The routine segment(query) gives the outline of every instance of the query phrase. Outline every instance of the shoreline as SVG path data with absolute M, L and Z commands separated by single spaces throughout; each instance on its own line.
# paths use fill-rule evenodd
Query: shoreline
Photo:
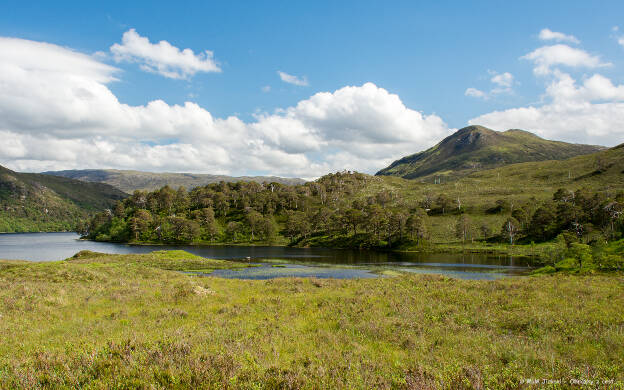
M 307 248 L 352 251 L 365 251 L 408 254 L 412 253 L 429 254 L 468 254 L 530 258 L 534 260 L 543 259 L 548 256 L 547 250 L 548 246 L 515 245 L 511 246 L 504 244 L 489 246 L 467 245 L 462 247 L 454 243 L 431 243 L 423 247 L 391 248 L 377 247 L 379 248 L 343 247 L 319 246 L 302 246 L 285 244 L 281 242 L 203 242 L 177 243 L 134 241 L 125 242 L 107 241 L 100 241 L 79 237 L 79 241 L 85 241 L 123 245 L 128 246 L 185 247 L 189 246 L 198 247 L 272 247 L 305 249 Z M 0 232 L 0 235 L 20 234 L 18 235 L 49 233 L 53 234 L 68 233 L 77 233 L 69 231 L 56 231 L 52 232 Z
M 173 246 L 182 247 L 186 246 L 209 247 L 224 247 L 228 246 L 237 247 L 272 247 L 295 248 L 304 249 L 309 248 L 335 250 L 369 251 L 395 253 L 419 253 L 426 254 L 441 253 L 456 254 L 465 253 L 489 255 L 506 255 L 516 257 L 524 257 L 538 259 L 542 256 L 535 253 L 513 253 L 514 250 L 518 250 L 529 249 L 535 251 L 532 247 L 515 246 L 508 248 L 469 247 L 463 248 L 447 247 L 448 243 L 431 244 L 425 248 L 421 249 L 364 248 L 356 247 L 339 247 L 317 246 L 294 246 L 277 243 L 261 242 L 252 243 L 248 242 L 243 243 L 223 242 L 207 243 L 203 242 L 187 243 L 172 243 L 136 241 L 125 242 L 105 241 L 100 241 L 84 238 L 80 238 L 80 240 L 96 242 L 101 242 L 135 246 Z

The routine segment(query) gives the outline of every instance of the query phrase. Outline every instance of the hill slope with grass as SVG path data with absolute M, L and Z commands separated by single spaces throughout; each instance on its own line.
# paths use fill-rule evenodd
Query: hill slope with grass
M 265 182 L 276 182 L 282 184 L 290 185 L 303 184 L 305 180 L 297 178 L 285 178 L 273 176 L 247 176 L 237 177 L 221 175 L 182 173 L 158 173 L 128 170 L 98 169 L 90 169 L 86 170 L 75 170 L 53 171 L 44 172 L 41 174 L 59 176 L 89 182 L 97 182 L 111 185 L 125 192 L 130 194 L 137 190 L 153 191 L 167 185 L 171 187 L 176 188 L 183 186 L 189 189 L 213 183 L 217 183 L 221 181 L 227 182 L 252 181 L 260 183 Z
M 470 126 L 461 129 L 428 150 L 408 156 L 396 161 L 386 168 L 378 172 L 377 175 L 402 177 L 408 179 L 419 179 L 427 181 L 434 176 L 449 180 L 468 175 L 474 172 L 522 162 L 553 160 L 561 160 L 577 156 L 596 152 L 605 149 L 600 146 L 574 144 L 556 141 L 545 140 L 529 132 L 521 130 L 508 130 L 504 132 L 499 132 L 480 126 Z
M 493 183 L 497 181 L 503 183 L 504 186 L 511 186 L 515 182 L 517 187 L 525 186 L 536 190 L 545 186 L 550 188 L 561 187 L 615 188 L 619 189 L 624 187 L 624 143 L 617 146 L 594 153 L 582 155 L 559 161 L 544 161 L 520 163 L 474 173 L 466 178 L 472 181 L 487 182 Z
M 77 222 L 98 211 L 113 207 L 118 200 L 124 199 L 127 195 L 121 191 L 107 184 L 99 183 L 88 183 L 67 178 L 31 173 L 18 173 L 0 166 L 0 232 L 60 231 L 74 229 Z
M 624 144 L 616 147 L 559 161 L 545 161 L 518 163 L 473 173 L 454 181 L 444 181 L 440 184 L 435 184 L 431 181 L 408 180 L 391 176 L 375 176 L 379 181 L 372 181 L 366 190 L 369 195 L 384 191 L 397 194 L 401 201 L 410 204 L 419 204 L 434 211 L 439 208 L 437 201 L 442 193 L 449 202 L 451 209 L 444 214 L 436 214 L 429 219 L 431 236 L 434 241 L 448 243 L 457 242 L 455 235 L 456 221 L 460 212 L 469 216 L 476 228 L 486 227 L 493 232 L 499 232 L 503 223 L 511 214 L 512 208 L 528 204 L 536 205 L 552 199 L 554 193 L 561 188 L 571 191 L 583 190 L 600 193 L 607 197 L 615 197 L 618 192 L 624 191 Z

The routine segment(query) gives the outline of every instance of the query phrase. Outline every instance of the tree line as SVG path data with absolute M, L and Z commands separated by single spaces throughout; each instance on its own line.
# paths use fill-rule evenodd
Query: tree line
M 419 201 L 408 201 L 400 193 L 376 186 L 373 182 L 381 179 L 354 172 L 343 171 L 324 176 L 316 181 L 293 186 L 276 183 L 241 182 L 233 183 L 220 182 L 198 187 L 188 191 L 182 187 L 175 190 L 168 186 L 152 192 L 137 191 L 110 210 L 99 213 L 79 226 L 79 232 L 87 238 L 106 241 L 121 241 L 185 243 L 194 242 L 286 242 L 295 243 L 315 237 L 338 238 L 357 238 L 353 242 L 362 247 L 391 247 L 407 243 L 411 245 L 424 245 L 431 239 L 431 218 L 440 215 L 456 214 L 455 236 L 462 242 L 478 240 L 499 241 L 511 243 L 548 241 L 564 233 L 570 239 L 589 241 L 599 239 L 614 239 L 622 236 L 623 227 L 624 193 L 611 194 L 607 191 L 594 192 L 582 189 L 574 191 L 563 189 L 556 191 L 550 200 L 543 202 L 531 199 L 519 204 L 503 199 L 484 209 L 483 213 L 497 213 L 505 216 L 504 223 L 498 227 L 473 222 L 474 210 L 444 193 L 436 195 L 426 194 Z
M 519 242 L 524 243 L 549 241 L 561 235 L 569 242 L 575 241 L 579 242 L 594 243 L 598 241 L 612 241 L 622 238 L 624 234 L 624 192 L 620 191 L 612 194 L 607 191 L 593 191 L 586 189 L 579 189 L 575 191 L 561 188 L 556 191 L 550 200 L 541 202 L 533 198 L 519 204 L 515 204 L 503 199 L 497 200 L 495 205 L 487 209 L 486 213 L 503 213 L 508 216 L 500 227 L 500 232 L 497 236 L 488 225 L 477 226 L 468 215 L 462 214 L 458 217 L 456 225 L 456 236 L 463 241 L 472 240 L 476 238 L 498 240 L 513 244 Z
M 423 243 L 428 239 L 427 214 L 420 206 L 410 207 L 400 201 L 397 194 L 384 190 L 367 197 L 354 197 L 375 178 L 360 173 L 344 171 L 327 175 L 316 181 L 294 186 L 272 183 L 241 182 L 233 183 L 221 182 L 195 188 L 189 191 L 182 187 L 175 190 L 168 186 L 152 192 L 136 191 L 128 198 L 117 203 L 114 209 L 96 214 L 93 218 L 79 226 L 79 233 L 88 238 L 106 241 L 129 241 L 187 243 L 195 241 L 222 242 L 273 241 L 282 236 L 293 242 L 315 235 L 357 235 L 364 245 L 377 246 L 408 239 Z

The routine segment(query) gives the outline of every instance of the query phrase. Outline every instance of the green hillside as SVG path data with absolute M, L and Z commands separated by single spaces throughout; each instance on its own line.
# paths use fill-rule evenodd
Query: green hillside
M 437 184 L 386 176 L 377 176 L 387 190 L 405 194 L 409 198 L 421 198 L 425 195 L 443 193 L 452 198 L 466 198 L 471 205 L 489 205 L 502 196 L 519 202 L 530 198 L 543 199 L 547 198 L 559 188 L 574 190 L 585 188 L 592 190 L 624 189 L 624 144 L 616 147 L 559 161 L 555 160 L 518 163 L 472 173 L 455 181 L 450 181 Z
M 58 176 L 89 182 L 96 182 L 109 184 L 129 194 L 137 190 L 153 191 L 167 185 L 173 188 L 183 187 L 190 189 L 201 186 L 222 181 L 227 182 L 248 181 L 252 181 L 260 183 L 265 182 L 275 182 L 288 185 L 303 184 L 304 180 L 296 178 L 286 178 L 271 176 L 249 176 L 235 177 L 223 175 L 200 174 L 184 173 L 159 173 L 128 170 L 98 169 L 90 169 L 86 170 L 76 170 L 54 171 L 43 172 L 43 174 Z
M 506 165 L 532 161 L 561 160 L 580 155 L 589 154 L 605 148 L 599 146 L 585 145 L 546 140 L 526 131 L 520 130 L 508 130 L 504 132 L 499 132 L 480 126 L 470 126 L 461 129 L 428 150 L 397 160 L 388 167 L 378 172 L 377 175 L 402 177 L 408 179 L 420 179 L 424 181 L 433 180 L 432 176 L 439 177 L 444 181 L 459 178 L 479 171 Z
M 498 232 L 505 219 L 511 215 L 511 208 L 519 205 L 536 204 L 552 199 L 554 193 L 560 188 L 572 191 L 583 190 L 602 193 L 613 197 L 620 191 L 624 190 L 624 144 L 617 147 L 558 161 L 546 161 L 519 163 L 473 173 L 453 181 L 444 181 L 440 184 L 410 180 L 389 176 L 375 176 L 380 181 L 373 181 L 367 190 L 370 195 L 383 190 L 400 195 L 402 200 L 410 204 L 419 203 L 436 209 L 436 201 L 442 194 L 451 201 L 453 209 L 451 213 L 437 214 L 430 218 L 430 229 L 432 237 L 437 241 L 447 243 L 457 241 L 454 230 L 458 211 L 463 212 L 470 216 L 475 227 L 488 226 L 491 231 Z M 498 210 L 498 203 L 503 205 L 502 210 Z
M 72 179 L 32 173 L 17 173 L 0 166 L 0 232 L 57 231 L 70 230 L 74 229 L 78 221 L 87 217 L 95 212 L 110 208 L 118 201 L 128 196 L 110 185 L 99 183 L 87 183 Z

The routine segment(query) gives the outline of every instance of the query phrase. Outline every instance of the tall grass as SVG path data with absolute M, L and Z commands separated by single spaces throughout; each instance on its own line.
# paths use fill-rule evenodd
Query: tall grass
M 560 275 L 516 278 L 493 281 L 464 281 L 429 275 L 403 275 L 392 278 L 350 280 L 282 279 L 250 281 L 188 276 L 175 270 L 228 267 L 228 262 L 205 261 L 188 254 L 163 252 L 149 255 L 95 255 L 87 253 L 67 261 L 46 263 L 0 262 L 0 388 L 146 388 L 521 388 L 523 380 L 537 377 L 568 382 L 572 379 L 614 380 L 614 386 L 624 387 L 624 278 L 621 274 L 580 276 Z

